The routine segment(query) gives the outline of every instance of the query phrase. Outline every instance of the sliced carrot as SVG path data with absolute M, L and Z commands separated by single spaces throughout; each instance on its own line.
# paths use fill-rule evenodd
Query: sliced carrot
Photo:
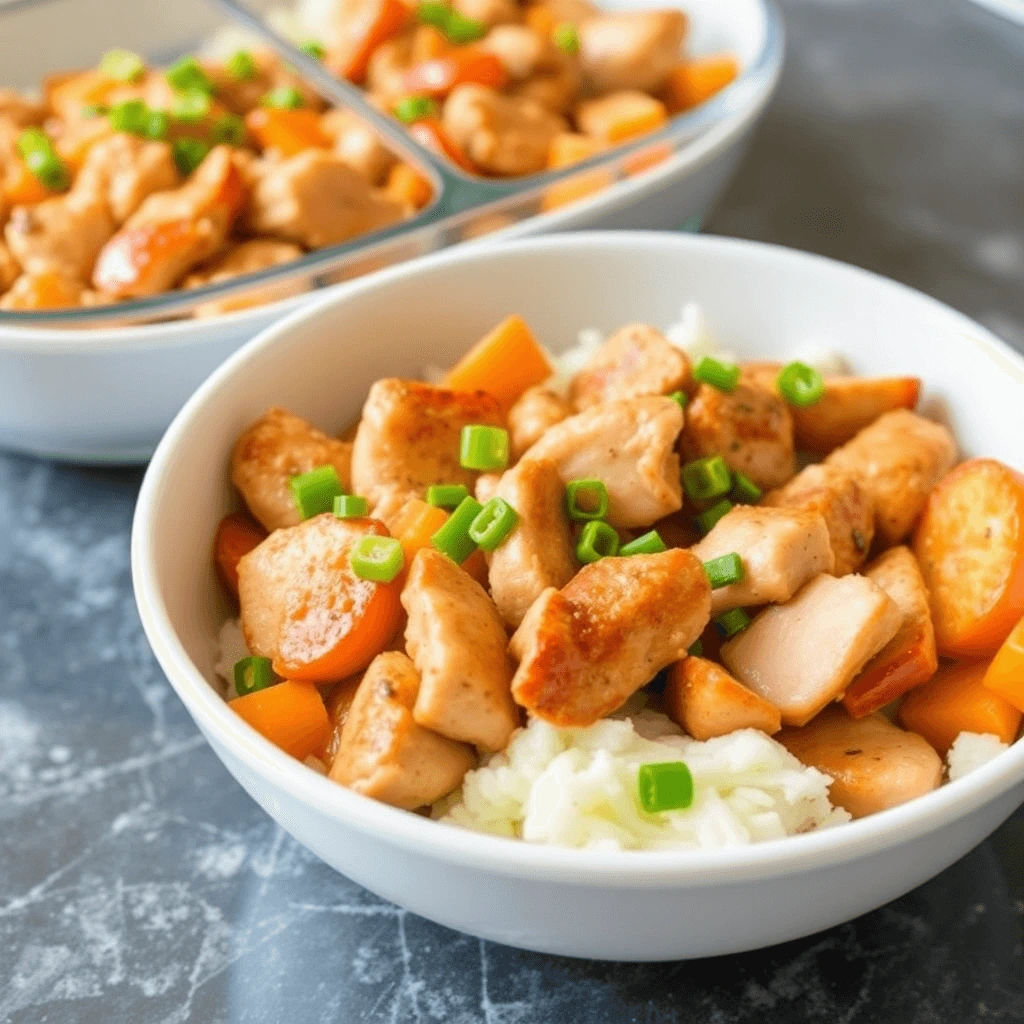
M 956 658 L 988 657 L 997 651 L 1024 614 L 1024 475 L 993 459 L 973 459 L 955 468 L 933 488 L 915 534 L 914 549 L 931 596 L 931 607 L 939 654 Z
M 410 499 L 405 505 L 392 522 L 393 534 L 402 544 L 407 568 L 419 550 L 431 546 L 431 537 L 442 527 L 449 517 L 448 512 L 419 499 Z M 488 570 L 485 556 L 481 550 L 477 549 L 462 564 L 462 568 L 482 585 L 487 586 Z
M 555 370 L 525 321 L 516 314 L 507 317 L 470 349 L 446 375 L 443 382 L 444 386 L 458 391 L 486 391 L 508 408 L 529 388 L 549 378 Z
M 254 729 L 285 752 L 300 760 L 323 752 L 330 738 L 331 722 L 321 696 L 315 685 L 286 679 L 280 683 L 230 701 L 229 706 Z
M 273 149 L 285 157 L 293 156 L 310 148 L 330 148 L 331 140 L 321 128 L 319 114 L 309 108 L 289 109 L 258 107 L 249 112 L 245 119 L 246 128 L 263 149 Z
M 237 598 L 238 594 L 238 561 L 266 538 L 267 532 L 247 516 L 241 513 L 232 513 L 222 519 L 216 531 L 214 542 L 214 560 L 223 581 L 232 594 Z
M 409 164 L 399 163 L 391 168 L 384 190 L 388 197 L 395 201 L 418 210 L 426 206 L 433 196 L 433 189 L 430 181 Z
M 642 136 L 658 129 L 667 122 L 668 117 L 666 108 L 659 101 L 655 100 L 643 109 L 639 108 L 629 113 L 624 112 L 622 117 L 609 125 L 607 136 L 607 141 L 611 143 L 620 143 Z
M 428 150 L 448 159 L 457 166 L 470 173 L 476 173 L 476 168 L 469 158 L 447 133 L 437 118 L 423 118 L 409 126 L 408 131 L 413 139 Z
M 663 93 L 669 111 L 674 114 L 694 107 L 705 101 L 732 82 L 738 74 L 739 66 L 737 59 L 730 54 L 717 54 L 692 59 L 677 66 L 670 74 Z
M 476 84 L 499 90 L 508 83 L 509 77 L 504 64 L 496 55 L 466 46 L 445 56 L 421 62 L 411 67 L 405 74 L 403 84 L 407 93 L 443 98 L 459 85 Z
M 339 42 L 326 57 L 326 64 L 334 73 L 360 84 L 365 79 L 370 59 L 377 47 L 397 35 L 404 29 L 410 18 L 410 8 L 399 0 L 379 0 L 366 6 L 361 16 L 348 23 Z
M 6 198 L 11 205 L 32 205 L 53 197 L 56 193 L 51 192 L 31 172 L 20 159 L 13 159 L 10 164 L 3 190 Z
M 540 5 L 532 5 L 526 8 L 525 19 L 526 26 L 545 39 L 549 39 L 557 26 L 558 22 L 553 12 L 548 7 Z
M 665 124 L 668 118 L 667 109 L 663 103 L 647 94 L 637 91 L 620 91 L 596 99 L 584 101 L 578 108 L 577 119 L 579 126 L 584 133 L 606 144 L 620 143 L 643 135 L 655 130 Z
M 945 754 L 962 731 L 994 735 L 1007 744 L 1016 739 L 1023 715 L 1018 709 L 983 684 L 989 665 L 983 661 L 942 668 L 930 682 L 908 694 L 899 711 L 899 721 L 905 728 L 922 736 L 941 754 Z
M 1017 625 L 997 653 L 984 677 L 984 686 L 1007 701 L 1019 710 L 1024 713 L 1024 618 Z

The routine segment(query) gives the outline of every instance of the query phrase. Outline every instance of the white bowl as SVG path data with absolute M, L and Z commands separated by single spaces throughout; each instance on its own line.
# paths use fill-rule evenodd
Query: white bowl
M 150 326 L 61 329 L 0 323 L 0 447 L 68 460 L 91 462 L 141 462 L 147 459 L 175 413 L 200 382 L 235 349 L 288 311 L 311 300 L 309 295 L 213 319 L 170 322 Z M 653 170 L 624 180 L 577 204 L 525 220 L 472 244 L 482 246 L 495 240 L 577 228 L 666 228 L 701 222 L 724 189 L 775 86 L 782 65 L 782 24 L 770 0 L 677 0 L 691 15 L 693 52 L 728 50 L 738 55 L 744 68 L 722 117 Z M 60 4 L 61 33 L 44 33 L 52 3 L 0 13 L 0 63 L 12 80 L 28 86 L 40 75 L 39 59 L 49 59 L 54 67 L 92 64 L 104 45 L 126 45 L 145 53 L 168 53 L 187 45 L 190 32 L 209 30 L 213 23 L 200 0 L 181 0 L 189 6 L 170 20 L 163 5 L 141 4 L 154 15 L 125 17 L 119 27 L 110 23 L 123 9 L 109 0 L 77 0 Z M 606 7 L 649 7 L 649 0 L 607 0 Z M 37 57 L 36 40 L 48 39 L 45 58 Z
M 217 522 L 234 504 L 227 477 L 229 450 L 239 431 L 272 404 L 283 404 L 328 430 L 339 430 L 356 418 L 370 383 L 382 375 L 419 375 L 426 364 L 449 364 L 499 318 L 519 311 L 554 351 L 572 344 L 584 325 L 608 331 L 633 320 L 674 323 L 684 300 L 700 301 L 720 342 L 743 357 L 779 360 L 810 344 L 845 352 L 863 373 L 923 375 L 930 408 L 944 409 L 966 453 L 987 453 L 1022 468 L 1024 361 L 979 325 L 928 297 L 869 273 L 813 256 L 739 240 L 637 233 L 604 233 L 531 240 L 474 254 L 455 251 L 382 273 L 287 319 L 234 356 L 189 401 L 159 446 L 142 487 L 134 524 L 132 558 L 137 600 L 148 639 L 171 682 L 228 770 L 274 819 L 327 863 L 378 894 L 442 924 L 514 946 L 576 956 L 645 960 L 688 958 L 735 952 L 793 938 L 839 923 L 897 897 L 945 868 L 986 837 L 1024 801 L 1024 741 L 964 779 L 896 809 L 834 829 L 722 852 L 585 852 L 541 847 L 469 833 L 385 806 L 341 788 L 277 750 L 241 721 L 211 687 L 218 627 L 229 614 L 211 565 L 210 545 Z

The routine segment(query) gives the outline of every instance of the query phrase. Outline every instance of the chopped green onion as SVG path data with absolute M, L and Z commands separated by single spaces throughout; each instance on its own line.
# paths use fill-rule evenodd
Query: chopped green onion
M 744 565 L 741 557 L 736 551 L 716 557 L 703 564 L 704 569 L 713 590 L 741 581 L 744 577 Z
M 163 110 L 148 110 L 145 118 L 143 135 L 153 140 L 160 141 L 166 139 L 169 129 L 169 118 L 167 112 Z
M 301 519 L 306 520 L 320 514 L 333 511 L 334 501 L 343 491 L 336 468 L 329 464 L 289 478 L 289 486 Z
M 416 19 L 422 24 L 428 24 L 443 30 L 452 14 L 452 10 L 449 4 L 435 0 L 425 0 L 416 7 Z
M 630 556 L 642 554 L 656 554 L 666 551 L 667 547 L 659 534 L 656 530 L 652 530 L 621 546 L 619 552 L 620 556 Z
M 125 100 L 109 108 L 108 119 L 112 128 L 117 132 L 138 135 L 145 135 L 148 123 L 149 109 L 143 101 L 138 99 Z
M 706 501 L 721 497 L 729 492 L 733 484 L 732 472 L 721 454 L 696 460 L 685 464 L 681 472 L 682 483 L 688 497 L 695 501 Z
M 109 78 L 124 82 L 135 82 L 141 79 L 145 73 L 145 64 L 139 55 L 131 51 L 123 49 L 114 49 L 104 54 L 100 62 L 100 71 Z
M 678 390 L 671 393 L 668 397 L 677 403 L 682 409 L 686 408 L 688 401 L 688 396 L 684 391 Z
M 726 499 L 723 499 L 701 513 L 696 518 L 697 523 L 702 532 L 705 534 L 709 533 L 718 522 L 721 519 L 734 507 L 732 502 Z
M 31 127 L 23 130 L 17 138 L 16 146 L 20 156 L 25 160 L 32 152 L 39 151 L 49 152 L 53 147 L 52 140 L 42 129 Z
M 85 104 L 80 109 L 80 116 L 84 119 L 94 119 L 106 115 L 109 110 L 109 106 L 102 104 Z
M 694 796 L 694 785 L 692 775 L 686 764 L 680 761 L 645 764 L 640 766 L 638 773 L 638 790 L 641 807 L 648 813 L 655 813 L 688 808 L 692 804 Z
M 51 192 L 65 191 L 71 185 L 71 175 L 66 163 L 56 151 L 50 138 L 45 132 L 37 128 L 28 128 L 21 132 L 16 143 L 18 151 L 30 173 Z
M 194 56 L 186 56 L 174 63 L 166 72 L 166 79 L 176 91 L 190 92 L 195 90 L 210 94 L 215 93 L 215 87 L 212 81 Z
M 826 391 L 823 377 L 817 370 L 806 364 L 798 361 L 786 365 L 778 376 L 776 384 L 779 391 L 787 402 L 798 407 L 808 407 L 820 401 Z
M 349 557 L 349 563 L 353 572 L 362 579 L 385 583 L 393 581 L 404 568 L 404 553 L 401 543 L 397 538 L 375 535 L 361 537 L 354 546 Z
M 719 615 L 713 620 L 718 630 L 724 638 L 732 637 L 747 627 L 751 621 L 750 616 L 741 608 L 736 608 Z
M 740 370 L 739 366 L 722 362 L 706 355 L 697 364 L 693 371 L 693 378 L 726 393 L 734 391 L 740 378 Z
M 281 109 L 299 109 L 305 105 L 304 97 L 298 89 L 290 86 L 279 86 L 266 93 L 260 103 L 265 107 Z
M 483 551 L 494 551 L 507 537 L 519 522 L 519 516 L 515 509 L 502 497 L 493 497 L 486 503 L 470 525 L 469 536 Z
M 234 680 L 236 693 L 240 696 L 244 696 L 270 686 L 274 681 L 274 676 L 271 659 L 264 657 L 250 656 L 241 659 L 234 664 Z
M 246 137 L 246 131 L 243 118 L 237 114 L 229 113 L 217 118 L 212 127 L 212 138 L 215 143 L 222 143 L 237 147 L 244 144 Z
M 483 38 L 488 33 L 488 27 L 486 23 L 466 16 L 456 11 L 452 11 L 449 15 L 446 24 L 440 26 L 448 41 L 455 45 L 463 45 L 471 43 Z
M 172 145 L 173 155 L 180 172 L 187 177 L 200 166 L 210 151 L 209 144 L 199 139 L 187 137 L 175 140 Z
M 580 46 L 579 34 L 576 25 L 570 22 L 565 22 L 556 26 L 552 34 L 552 38 L 557 48 L 569 55 L 579 54 Z
M 335 516 L 342 519 L 367 517 L 368 511 L 368 500 L 363 496 L 341 494 L 334 497 L 333 510 Z
M 459 565 L 476 550 L 476 542 L 469 536 L 469 529 L 482 509 L 482 505 L 471 496 L 466 496 L 440 529 L 431 536 L 431 544 L 438 550 L 447 555 Z
M 701 657 L 703 654 L 703 646 L 702 641 L 699 637 L 688 649 L 688 655 L 695 657 Z
M 427 489 L 426 498 L 427 503 L 436 507 L 454 509 L 468 496 L 468 489 L 463 485 L 445 485 L 432 485 Z
M 468 469 L 484 471 L 493 471 L 507 468 L 510 451 L 509 434 L 504 428 L 480 425 L 467 425 L 462 428 L 460 440 L 460 465 Z
M 602 521 L 592 521 L 586 523 L 581 532 L 576 549 L 576 554 L 579 561 L 587 564 L 595 562 L 602 558 L 614 556 L 619 553 L 619 538 L 615 530 L 608 524 Z
M 607 515 L 609 507 L 609 497 L 606 485 L 599 479 L 577 479 L 566 483 L 566 495 L 567 511 L 570 518 L 577 521 L 589 521 L 603 519 Z
M 225 63 L 225 67 L 231 77 L 238 81 L 254 79 L 258 73 L 258 67 L 251 53 L 245 50 L 237 50 Z
M 411 124 L 421 119 L 435 115 L 437 111 L 437 103 L 429 97 L 417 95 L 411 95 L 399 99 L 393 109 L 395 116 L 404 123 Z
M 763 492 L 755 483 L 742 473 L 735 472 L 731 497 L 736 503 L 755 504 L 762 498 Z
M 299 49 L 313 59 L 319 61 L 323 60 L 326 54 L 326 49 L 322 43 L 316 40 L 310 40 L 301 44 Z
M 208 93 L 198 90 L 188 90 L 180 93 L 173 97 L 170 108 L 170 114 L 177 121 L 187 124 L 200 124 L 211 112 L 211 99 Z

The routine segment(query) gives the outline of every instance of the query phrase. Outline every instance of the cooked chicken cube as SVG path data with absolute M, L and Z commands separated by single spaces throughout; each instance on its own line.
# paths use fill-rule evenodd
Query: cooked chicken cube
M 290 478 L 325 465 L 334 465 L 344 491 L 350 491 L 352 444 L 327 436 L 300 417 L 284 409 L 275 407 L 269 410 L 241 434 L 234 447 L 231 460 L 231 478 L 252 513 L 268 531 L 298 524 L 301 520 L 289 483 Z
M 321 120 L 321 127 L 328 136 L 334 140 L 334 153 L 373 185 L 380 185 L 397 161 L 396 157 L 387 147 L 379 135 L 364 121 L 351 111 L 343 108 L 335 108 L 326 112 Z
M 480 169 L 488 173 L 503 175 L 522 175 L 541 171 L 545 168 L 550 144 L 553 138 L 567 127 L 564 119 L 532 99 L 503 95 L 482 85 L 464 84 L 454 89 L 444 104 L 442 115 L 444 127 L 452 139 Z
M 68 276 L 59 270 L 50 269 L 34 273 L 24 273 L 17 277 L 6 292 L 0 296 L 0 309 L 7 310 L 34 311 L 52 309 L 72 308 L 84 304 L 93 296 L 78 278 Z
M 763 502 L 765 506 L 800 509 L 821 514 L 826 523 L 835 560 L 833 575 L 842 576 L 857 570 L 866 560 L 874 535 L 875 525 L 874 504 L 869 493 L 858 482 L 852 473 L 833 465 L 817 464 L 806 467 L 780 489 L 765 495 Z
M 717 663 L 703 658 L 690 656 L 677 663 L 670 669 L 664 693 L 665 712 L 692 737 L 701 741 L 728 734 L 740 729 L 756 729 L 771 735 L 781 728 L 780 711 L 762 697 L 742 685 Z
M 537 385 L 526 390 L 509 410 L 508 418 L 512 459 L 517 460 L 553 426 L 569 417 L 573 411 L 569 402 L 544 385 Z
M 337 154 L 318 149 L 309 149 L 269 167 L 253 188 L 247 219 L 248 226 L 254 233 L 274 235 L 313 249 L 343 242 L 359 234 L 384 228 L 403 218 L 403 207 L 372 191 L 366 179 Z
M 627 399 L 649 395 L 666 395 L 683 388 L 689 379 L 690 363 L 684 352 L 672 344 L 655 328 L 644 324 L 633 324 L 623 328 L 602 345 L 582 370 L 573 377 L 570 388 L 570 399 L 578 410 L 617 399 Z
M 692 553 L 677 548 L 657 554 L 603 559 L 584 567 L 562 590 L 547 589 L 532 606 L 511 641 L 510 651 L 520 661 L 511 686 L 516 700 L 532 714 L 560 727 L 588 726 L 619 708 L 633 693 L 652 679 L 662 668 L 680 659 L 700 634 L 710 617 L 710 588 L 701 563 Z
M 827 464 L 846 469 L 853 474 L 872 497 L 875 505 L 876 528 L 887 543 L 896 545 L 907 536 L 921 512 L 933 487 L 952 466 L 957 454 L 956 443 L 947 428 L 907 410 L 897 410 L 883 415 L 849 442 L 831 453 L 826 460 Z
M 539 0 L 538 6 L 549 12 L 556 24 L 568 22 L 578 26 L 602 13 L 599 7 L 587 0 Z
M 926 740 L 893 724 L 880 713 L 854 721 L 840 706 L 824 710 L 814 721 L 800 729 L 785 730 L 777 737 L 798 760 L 829 775 L 833 781 L 829 789 L 830 801 L 846 810 L 856 819 L 902 804 L 936 789 L 942 781 L 942 760 Z
M 296 260 L 303 255 L 303 249 L 292 243 L 263 238 L 250 239 L 233 246 L 210 262 L 198 268 L 184 280 L 183 287 L 192 288 L 221 283 L 243 275 L 254 273 Z M 266 285 L 261 285 L 262 290 L 266 291 Z
M 580 71 L 577 63 L 569 59 L 564 59 L 561 65 L 551 70 L 542 71 L 512 86 L 510 91 L 513 96 L 534 101 L 555 114 L 566 117 L 570 114 L 579 94 L 580 84 Z
M 762 611 L 742 633 L 722 645 L 721 658 L 737 679 L 780 709 L 784 725 L 803 726 L 826 705 L 841 696 L 861 668 L 893 638 L 903 619 L 898 606 L 875 584 L 860 575 L 849 575 L 838 578 L 823 574 L 806 585 L 793 599 L 783 605 L 773 605 Z
M 667 122 L 668 116 L 667 109 L 661 101 L 644 92 L 636 91 L 618 91 L 579 102 L 575 112 L 575 120 L 581 132 L 602 144 L 610 145 L 624 141 L 622 125 L 644 125 L 647 132 Z
M 498 488 L 503 474 L 497 473 L 481 473 L 476 482 L 474 490 L 474 495 L 479 503 L 484 504 L 498 493 Z
M 772 392 L 740 382 L 732 392 L 727 393 L 703 383 L 687 407 L 683 446 L 690 458 L 721 455 L 733 470 L 743 473 L 762 489 L 780 487 L 795 473 L 793 422 L 787 404 Z
M 477 474 L 461 466 L 459 459 L 461 430 L 466 425 L 503 425 L 503 418 L 498 401 L 484 392 L 457 392 L 418 382 L 391 378 L 377 381 L 370 390 L 355 439 L 352 458 L 352 483 L 355 493 L 365 496 L 372 507 L 390 495 L 418 498 L 430 484 L 463 484 L 472 492 Z
M 170 146 L 166 143 L 148 140 L 124 133 L 118 133 L 93 145 L 76 182 L 75 190 L 92 191 L 106 199 L 117 224 L 123 224 L 151 194 L 175 188 L 179 185 L 179 175 Z
M 404 653 L 388 652 L 378 655 L 368 668 L 357 691 L 342 732 L 339 747 L 329 773 L 332 779 L 361 794 L 407 810 L 431 804 L 459 786 L 466 772 L 476 766 L 476 755 L 471 747 L 448 739 L 416 723 L 412 713 L 421 687 L 416 668 Z
M 480 50 L 491 53 L 499 58 L 507 71 L 511 80 L 517 82 L 529 79 L 540 71 L 553 68 L 559 63 L 560 52 L 550 38 L 546 38 L 526 25 L 506 24 L 495 27 L 478 44 Z
M 609 494 L 609 522 L 616 527 L 628 528 L 648 525 L 680 508 L 682 501 L 678 459 L 674 444 L 683 424 L 683 411 L 671 398 L 652 396 L 609 403 L 591 408 L 552 427 L 524 454 L 523 459 L 550 459 L 556 463 L 563 482 L 596 477 L 604 482 Z
M 423 548 L 415 555 L 401 599 L 409 618 L 406 633 L 407 648 L 422 678 L 412 715 L 417 723 L 451 739 L 473 744 L 485 751 L 503 750 L 520 720 L 510 690 L 511 668 L 507 654 L 507 637 L 500 616 L 486 591 L 450 558 L 431 548 Z
M 691 551 L 704 562 L 732 553 L 740 554 L 743 565 L 743 577 L 739 582 L 716 588 L 712 593 L 712 615 L 734 608 L 786 602 L 806 583 L 821 573 L 832 573 L 834 562 L 827 527 L 821 515 L 796 509 L 781 509 L 739 505 L 729 511 Z
M 396 101 L 408 94 L 405 82 L 405 75 L 412 62 L 412 47 L 413 37 L 409 32 L 384 42 L 374 50 L 369 60 L 366 85 L 370 97 L 381 103 L 384 108 L 391 109 Z
M 662 86 L 673 68 L 679 63 L 681 47 L 687 28 L 687 18 L 680 10 L 625 11 L 602 14 L 587 20 L 579 28 L 581 62 L 585 76 L 595 92 L 629 89 L 654 93 Z

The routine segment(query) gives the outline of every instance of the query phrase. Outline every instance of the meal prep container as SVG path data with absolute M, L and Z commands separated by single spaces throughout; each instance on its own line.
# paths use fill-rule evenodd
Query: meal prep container
M 209 319 L 179 319 L 199 302 L 273 283 L 297 281 L 304 287 L 321 288 L 448 245 L 484 246 L 495 240 L 557 230 L 601 227 L 664 228 L 698 225 L 725 187 L 774 88 L 782 64 L 782 26 L 771 0 L 686 0 L 678 4 L 691 18 L 690 53 L 731 51 L 741 60 L 741 76 L 718 95 L 648 138 L 585 167 L 612 170 L 616 182 L 585 200 L 547 212 L 535 213 L 547 177 L 523 179 L 523 193 L 451 221 L 412 222 L 382 242 L 337 247 L 308 254 L 302 261 L 232 284 L 197 290 L 184 299 L 180 293 L 117 307 L 46 314 L 0 314 L 0 447 L 84 462 L 135 462 L 147 459 L 169 421 L 198 383 L 238 346 L 290 310 L 311 300 L 309 294 Z M 225 21 L 206 0 L 124 5 L 107 0 L 16 0 L 0 5 L 0 63 L 5 84 L 31 88 L 49 71 L 92 65 L 111 46 L 129 47 L 162 64 L 196 47 Z M 645 0 L 608 0 L 608 9 L 652 6 Z M 642 163 L 655 146 L 661 161 L 641 171 L 631 155 Z M 164 322 L 130 323 L 128 318 L 160 319 Z
M 374 892 L 434 921 L 498 942 L 551 953 L 621 960 L 665 960 L 726 954 L 788 940 L 840 923 L 899 896 L 943 870 L 986 837 L 1024 801 L 1024 740 L 966 777 L 907 804 L 840 827 L 747 847 L 697 852 L 597 852 L 542 847 L 468 832 L 386 806 L 346 790 L 281 752 L 248 727 L 212 688 L 218 629 L 231 614 L 212 566 L 211 542 L 219 519 L 236 505 L 227 477 L 230 450 L 241 430 L 273 404 L 283 405 L 329 431 L 340 431 L 357 417 L 370 385 L 381 376 L 420 376 L 427 364 L 449 365 L 498 320 L 516 311 L 554 352 L 566 349 L 584 326 L 608 332 L 635 320 L 670 326 L 685 300 L 699 301 L 717 341 L 741 359 L 783 361 L 810 347 L 842 353 L 861 374 L 923 376 L 923 411 L 950 424 L 965 454 L 986 454 L 1024 470 L 1023 360 L 985 328 L 918 292 L 863 271 L 808 254 L 738 240 L 636 233 L 591 233 L 530 240 L 475 253 L 457 249 L 354 283 L 267 331 L 213 374 L 178 415 L 153 458 L 140 494 L 132 538 L 133 582 L 146 634 L 167 676 L 225 767 L 274 819 L 324 861 Z

